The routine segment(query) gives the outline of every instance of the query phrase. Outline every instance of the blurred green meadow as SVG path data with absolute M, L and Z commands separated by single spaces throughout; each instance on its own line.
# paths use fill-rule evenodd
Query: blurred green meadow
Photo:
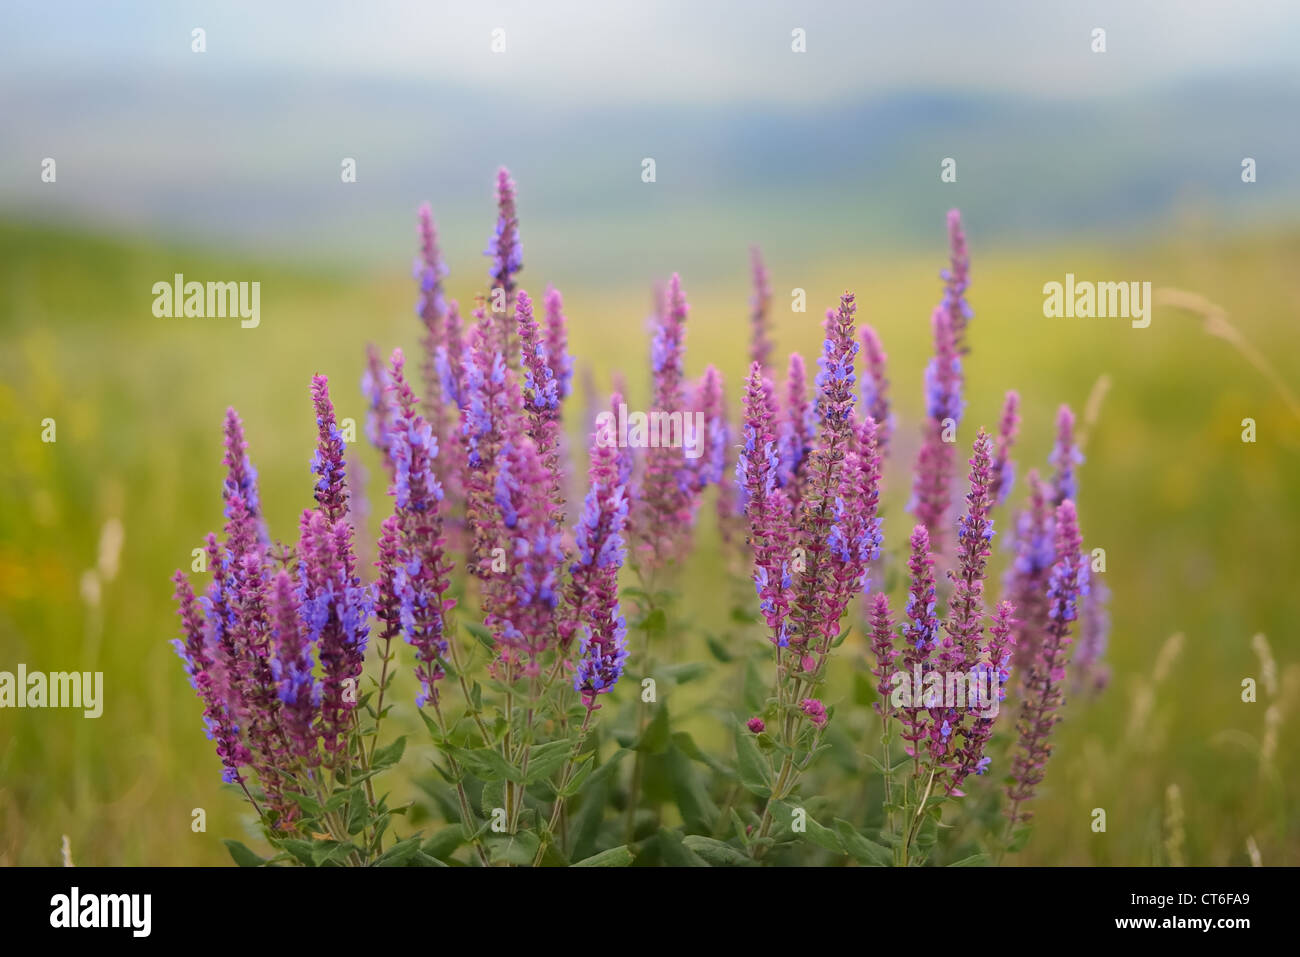
M 223 836 L 263 846 L 243 801 L 220 784 L 220 769 L 180 662 L 167 643 L 179 631 L 168 578 L 221 522 L 221 419 L 228 405 L 242 414 L 273 537 L 289 539 L 310 496 L 314 425 L 307 386 L 313 373 L 328 373 L 339 416 L 355 418 L 370 510 L 367 547 L 388 507 L 378 455 L 364 443 L 360 381 L 366 344 L 416 351 L 415 289 L 402 261 L 379 273 L 281 265 L 237 254 L 0 222 L 0 669 L 103 671 L 106 703 L 98 720 L 68 710 L 0 710 L 0 864 L 57 864 L 64 834 L 76 864 L 228 864 Z M 974 311 L 961 442 L 968 449 L 978 425 L 995 426 L 1004 391 L 1019 389 L 1024 420 L 1016 457 L 1018 478 L 1046 463 L 1057 405 L 1067 401 L 1081 414 L 1099 376 L 1111 382 L 1088 433 L 1079 504 L 1086 546 L 1104 548 L 1111 601 L 1110 686 L 1099 695 L 1071 694 L 1036 810 L 1035 834 L 1015 864 L 1249 864 L 1252 845 L 1265 864 L 1300 864 L 1300 645 L 1294 625 L 1300 617 L 1300 421 L 1280 394 L 1238 352 L 1189 314 L 1158 307 L 1149 329 L 1132 329 L 1126 319 L 1044 319 L 1042 285 L 1072 272 L 1081 279 L 1133 279 L 1196 292 L 1224 308 L 1235 326 L 1291 384 L 1300 383 L 1295 328 L 1300 315 L 1300 231 L 1271 231 L 1221 238 L 1205 223 L 1112 245 L 983 246 L 971 220 Z M 946 250 L 939 220 L 930 252 L 830 257 L 810 267 L 770 261 L 779 352 L 819 353 L 821 314 L 848 288 L 888 350 L 899 437 L 886 471 L 885 543 L 896 556 L 912 523 L 903 511 L 922 408 L 922 374 Z M 712 528 L 710 493 L 683 581 L 685 636 L 666 645 L 659 659 L 687 669 L 665 695 L 675 730 L 689 732 L 705 751 L 724 754 L 732 747 L 727 715 L 744 718 L 740 659 L 727 665 L 708 652 L 706 634 L 733 650 L 762 649 L 765 639 L 732 618 L 726 596 L 753 592 L 732 580 Z M 601 402 L 617 369 L 627 374 L 633 407 L 647 394 L 651 274 L 638 282 L 563 284 L 577 373 L 567 423 L 574 449 L 585 446 L 583 378 L 589 371 Z M 748 278 L 746 251 L 737 247 L 733 273 L 693 281 L 690 261 L 678 264 L 692 309 L 687 336 L 688 374 L 718 365 L 734 407 L 746 362 Z M 838 809 L 859 804 L 877 772 L 857 752 L 878 739 L 860 684 L 865 648 L 855 633 L 834 659 L 828 703 L 838 704 L 830 774 L 809 780 L 817 801 Z M 236 319 L 155 319 L 150 287 L 178 272 L 191 279 L 260 281 L 261 326 L 243 330 Z M 414 733 L 393 784 L 398 798 L 418 801 L 408 825 L 425 826 L 429 751 L 413 709 L 414 681 L 402 672 L 392 726 Z M 447 283 L 467 312 L 483 273 L 458 270 Z M 1251 638 L 1264 633 L 1276 659 L 1276 681 L 1267 681 Z M 636 695 L 628 680 L 611 695 L 611 711 L 627 713 Z M 539 293 L 550 276 L 530 259 L 521 284 Z M 555 262 L 564 254 L 538 229 L 527 238 Z M 444 236 L 448 249 L 477 249 L 478 234 Z M 1258 703 L 1241 702 L 1242 678 L 1259 680 Z M 806 289 L 808 312 L 790 312 L 789 290 Z M 1256 420 L 1257 442 L 1242 442 L 1243 418 Z M 56 442 L 42 442 L 43 419 L 56 420 Z M 1106 810 L 1106 832 L 1092 832 L 1093 809 Z M 119 561 L 111 548 L 115 520 L 123 530 Z M 996 779 L 975 782 L 970 801 L 997 785 Z M 196 808 L 206 811 L 206 831 L 191 830 Z M 1010 511 L 995 515 L 1002 540 Z

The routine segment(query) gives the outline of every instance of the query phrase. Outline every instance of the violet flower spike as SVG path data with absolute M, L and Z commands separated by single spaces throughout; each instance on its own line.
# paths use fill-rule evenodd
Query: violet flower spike
M 726 462 L 730 430 L 726 415 L 723 379 L 715 366 L 709 364 L 697 390 L 696 408 L 702 413 L 704 430 L 696 440 L 703 443 L 700 457 L 694 460 L 698 489 L 722 483 Z
M 838 310 L 827 313 L 826 327 L 827 334 L 819 364 L 817 407 L 820 423 L 817 443 L 808 461 L 807 474 L 799 504 L 797 542 L 804 552 L 805 568 L 796 585 L 792 616 L 794 627 L 790 642 L 802 653 L 816 652 L 822 658 L 839 628 L 838 615 L 833 615 L 843 593 L 838 574 L 842 569 L 830 560 L 831 534 L 836 522 L 837 499 L 843 498 L 842 477 L 856 441 L 854 418 L 854 358 L 858 349 L 854 328 L 855 303 L 853 293 L 844 293 Z M 826 604 L 827 596 L 831 596 L 832 605 Z
M 560 403 L 559 386 L 549 362 L 546 345 L 533 313 L 533 302 L 522 287 L 517 294 L 516 316 L 523 375 L 523 402 L 528 421 L 527 433 L 535 444 L 542 462 L 548 473 L 551 498 L 551 514 L 556 522 L 563 522 L 565 505 L 560 472 Z
M 934 561 L 926 528 L 922 523 L 914 527 L 910 540 L 911 551 L 908 566 L 910 584 L 905 613 L 908 620 L 903 629 L 903 661 L 910 680 L 911 704 L 899 709 L 903 729 L 900 736 L 907 742 L 907 753 L 913 757 L 914 777 L 920 774 L 920 742 L 929 735 L 922 697 L 924 676 L 935 668 L 931 656 L 938 642 L 939 622 L 936 612 L 937 603 L 934 574 L 932 568 Z
M 414 274 L 419 283 L 419 294 L 416 311 L 424 327 L 421 370 L 423 375 L 426 417 L 435 425 L 435 435 L 443 436 L 446 424 L 439 420 L 445 417 L 436 398 L 439 393 L 439 378 L 437 368 L 437 354 L 445 344 L 445 318 L 448 307 L 444 295 L 443 282 L 449 271 L 439 249 L 437 231 L 429 203 L 422 203 L 418 209 L 418 221 L 419 253 L 415 259 Z
M 1034 796 L 1045 775 L 1045 766 L 1052 752 L 1050 738 L 1064 701 L 1063 687 L 1070 650 L 1072 623 L 1077 619 L 1079 600 L 1088 594 L 1088 566 L 1082 554 L 1082 544 L 1074 503 L 1067 499 L 1055 510 L 1056 560 L 1049 577 L 1048 595 L 1049 604 L 1047 634 L 1025 681 L 1018 730 L 1019 740 L 1011 765 L 1012 783 L 1007 787 L 1008 815 L 1012 826 L 1029 821 L 1033 814 L 1023 808 L 1023 804 Z
M 610 692 L 621 675 L 627 658 L 626 624 L 620 610 L 617 592 L 617 578 L 626 556 L 623 534 L 629 513 L 625 487 L 619 479 L 617 437 L 609 423 L 602 423 L 593 436 L 588 490 L 575 532 L 576 556 L 570 567 L 570 580 L 566 595 L 566 619 L 561 625 L 561 642 L 567 644 L 576 625 L 583 629 L 574 687 L 589 708 L 594 708 L 597 695 Z
M 320 763 L 314 726 L 320 694 L 312 673 L 313 665 L 312 647 L 307 642 L 301 622 L 297 598 L 292 581 L 287 571 L 281 570 L 273 580 L 271 592 L 271 611 L 274 645 L 274 655 L 271 666 L 281 704 L 281 720 L 292 756 L 310 768 Z
M 985 752 L 992 735 L 1005 693 L 1005 686 L 1009 680 L 1013 624 L 1011 603 L 1003 601 L 996 609 L 978 672 L 981 676 L 981 687 L 986 687 L 995 700 L 968 702 L 976 716 L 959 749 L 948 788 L 948 794 L 961 795 L 959 788 L 969 774 L 983 775 L 993 761 Z
M 776 484 L 779 463 L 769 390 L 765 388 L 761 366 L 755 362 L 751 366 L 744 402 L 745 415 L 744 444 L 736 464 L 736 484 L 749 524 L 749 539 L 754 555 L 753 577 L 762 613 L 769 628 L 771 641 L 781 649 L 789 645 L 787 620 L 792 582 L 785 557 L 790 536 L 788 500 Z
M 685 552 L 698 501 L 698 487 L 682 449 L 661 442 L 646 449 L 644 474 L 634 527 L 640 542 L 638 558 L 651 570 L 675 561 Z M 668 285 L 665 308 L 653 338 L 651 356 L 654 389 L 651 413 L 686 414 L 683 382 L 685 324 L 689 309 L 678 274 L 673 274 Z
M 1036 470 L 1031 470 L 1027 479 L 1030 495 L 1028 506 L 1017 515 L 1015 535 L 1015 556 L 1005 578 L 1003 592 L 1016 608 L 1015 637 L 1015 670 L 1023 676 L 1027 673 L 1042 644 L 1047 625 L 1046 578 L 1055 559 L 1052 510 L 1050 503 L 1051 488 L 1040 479 Z
M 345 444 L 335 419 L 335 411 L 329 395 L 327 376 L 315 375 L 312 381 L 311 391 L 318 429 L 318 445 L 311 464 L 311 470 L 318 478 L 315 487 L 315 499 L 331 524 L 342 519 L 349 513 L 349 492 L 346 480 Z
M 942 307 L 948 315 L 956 350 L 961 355 L 970 351 L 965 341 L 965 332 L 973 313 L 965 297 L 970 281 L 970 263 L 965 234 L 961 222 L 960 211 L 953 209 L 947 213 L 947 224 L 950 246 L 950 266 L 940 274 L 945 282 L 945 288 Z
M 805 362 L 799 353 L 791 353 L 787 374 L 784 413 L 780 421 L 780 443 L 781 465 L 778 477 L 779 485 L 788 489 L 793 502 L 797 507 L 800 490 L 800 485 L 817 431 L 818 421 L 814 404 L 809 400 Z
M 935 553 L 943 551 L 942 532 L 951 503 L 951 490 L 955 453 L 953 439 L 964 409 L 961 366 L 952 335 L 949 317 L 942 309 L 937 309 L 932 317 L 936 353 L 926 369 L 927 418 L 915 468 L 912 498 L 908 508 L 927 528 Z
M 204 723 L 209 737 L 215 741 L 217 754 L 223 766 L 222 777 L 226 783 L 244 783 L 238 767 L 251 763 L 251 756 L 241 740 L 237 718 L 228 707 L 220 682 L 216 680 L 212 648 L 208 644 L 205 624 L 192 588 L 182 572 L 178 570 L 173 576 L 184 638 L 173 641 L 173 646 L 184 662 L 194 688 L 204 706 Z
M 1084 457 L 1076 442 L 1074 432 L 1075 418 L 1069 406 L 1062 404 L 1058 411 L 1056 444 L 1048 460 L 1055 468 L 1052 480 L 1052 492 L 1051 503 L 1054 508 L 1067 499 L 1076 500 L 1078 493 L 1078 483 L 1075 468 L 1084 462 Z
M 1019 413 L 1019 394 L 1013 390 L 1006 393 L 1002 416 L 1000 420 L 993 466 L 993 484 L 995 504 L 1002 505 L 1009 496 L 1014 483 L 1015 466 L 1010 457 L 1010 452 L 1017 438 L 1020 420 Z
M 888 393 L 889 381 L 886 374 L 887 356 L 874 329 L 868 325 L 863 325 L 860 334 L 865 363 L 865 372 L 862 379 L 862 402 L 864 414 L 876 420 L 878 428 L 877 439 L 882 459 L 887 457 L 894 426 L 894 421 Z
M 956 567 L 947 573 L 954 586 L 949 603 L 949 615 L 944 624 L 940 663 L 946 674 L 969 673 L 978 663 L 982 648 L 984 620 L 984 583 L 994 530 L 989 514 L 992 506 L 992 438 L 981 428 L 974 443 L 974 454 L 970 460 L 969 491 L 966 497 L 967 509 L 958 522 Z M 966 712 L 955 708 L 945 708 L 931 713 L 935 724 L 950 729 L 947 736 L 932 732 L 929 746 L 937 762 L 945 763 L 957 742 L 951 732 L 966 734 Z
M 256 470 L 248 456 L 242 422 L 234 408 L 227 408 L 224 426 L 225 455 L 223 461 L 226 471 L 223 487 L 224 515 L 227 520 L 227 535 L 235 544 L 237 553 L 256 544 L 267 545 L 269 539 L 261 512 Z
M 573 357 L 568 353 L 567 320 L 563 311 L 563 301 L 560 291 L 549 285 L 544 299 L 545 309 L 545 349 L 547 362 L 557 386 L 558 399 L 562 401 L 571 394 L 574 361 Z
M 870 644 L 873 662 L 871 672 L 876 681 L 878 700 L 873 707 L 886 721 L 895 711 L 892 702 L 894 663 L 901 653 L 894 645 L 895 627 L 892 619 L 887 595 L 883 592 L 876 592 L 872 597 L 870 621 Z
M 315 645 L 321 668 L 320 729 L 322 743 L 332 765 L 337 766 L 345 749 L 357 700 L 357 683 L 360 679 L 369 632 L 372 595 L 349 570 L 351 527 L 345 519 L 331 525 L 323 511 L 307 509 L 301 521 L 302 534 L 298 552 L 300 564 L 298 594 L 308 641 Z
M 451 564 L 445 557 L 440 506 L 444 494 L 433 469 L 440 450 L 431 429 L 418 410 L 417 401 L 404 375 L 404 358 L 400 349 L 393 352 L 390 379 L 392 383 L 396 416 L 393 431 L 394 480 L 390 492 L 394 498 L 394 515 L 384 522 L 380 543 L 380 578 L 377 589 L 378 617 L 386 624 L 380 638 L 391 638 L 397 625 L 416 652 L 416 676 L 421 685 L 416 707 L 438 700 L 437 682 L 446 676 L 443 663 L 449 650 L 446 615 L 456 602 L 442 596 L 450 586 Z
M 391 477 L 392 465 L 389 448 L 392 413 L 389 392 L 388 376 L 378 352 L 372 344 L 367 344 L 367 365 L 361 381 L 361 390 L 367 401 L 366 436 L 379 452 Z
M 496 197 L 498 212 L 497 223 L 484 254 L 491 257 L 492 261 L 489 271 L 491 282 L 491 306 L 495 321 L 493 325 L 493 346 L 504 354 L 509 365 L 514 369 L 517 353 L 509 319 L 513 307 L 517 274 L 523 269 L 522 250 L 516 206 L 516 186 L 505 167 L 501 167 L 497 174 Z

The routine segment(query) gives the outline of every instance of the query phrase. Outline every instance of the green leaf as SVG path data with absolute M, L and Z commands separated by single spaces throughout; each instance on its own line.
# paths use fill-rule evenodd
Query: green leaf
M 324 810 L 320 804 L 312 797 L 304 794 L 290 791 L 286 791 L 284 795 L 293 800 L 308 818 L 315 819 L 320 817 Z
M 815 820 L 805 809 L 805 829 L 804 834 L 808 840 L 823 849 L 838 855 L 842 855 L 846 853 L 844 846 L 834 831 Z
M 235 863 L 241 867 L 257 867 L 262 866 L 266 863 L 265 859 L 259 856 L 241 842 L 230 839 L 224 839 L 223 842 Z
M 365 828 L 370 819 L 370 810 L 361 789 L 356 788 L 354 794 L 350 796 L 347 821 L 347 830 L 349 835 L 355 835 Z
M 489 629 L 480 623 L 467 621 L 463 623 L 464 628 L 477 640 L 490 650 L 495 650 L 496 646 L 493 634 Z
M 737 767 L 742 784 L 748 791 L 763 799 L 770 797 L 770 770 L 751 733 L 742 725 L 738 725 L 736 733 L 737 759 Z
M 531 747 L 529 752 L 528 767 L 525 783 L 530 784 L 545 780 L 562 767 L 572 752 L 574 742 L 569 738 Z
M 667 752 L 665 761 L 675 801 L 687 829 L 699 833 L 711 833 L 719 813 L 700 777 L 695 772 L 695 766 L 683 752 L 674 747 Z
M 570 866 L 577 867 L 624 867 L 630 865 L 634 858 L 632 853 L 626 845 L 621 845 L 593 855 Z
M 353 844 L 334 841 L 324 841 L 316 844 L 312 851 L 312 862 L 317 866 L 339 862 L 350 856 L 353 852 L 359 850 Z
M 709 866 L 706 861 L 683 844 L 681 835 L 674 831 L 661 827 L 655 839 L 659 849 L 663 864 L 674 867 L 692 867 Z
M 506 835 L 490 835 L 486 842 L 489 848 L 490 858 L 493 862 L 505 862 L 520 866 L 530 865 L 540 845 L 540 840 L 534 832 L 521 830 L 514 834 Z
M 649 637 L 661 636 L 666 630 L 667 624 L 667 617 L 665 611 L 661 608 L 655 608 L 634 624 L 635 628 L 645 631 Z
M 732 661 L 734 657 L 721 641 L 712 634 L 707 634 L 705 638 L 708 649 L 715 659 L 722 663 L 728 663 Z
M 838 818 L 834 820 L 834 829 L 844 848 L 849 854 L 861 863 L 876 866 L 890 866 L 893 862 L 892 852 L 887 848 L 864 837 L 849 822 Z
M 510 780 L 518 783 L 521 778 L 519 770 L 508 764 L 498 751 L 488 748 L 464 749 L 449 746 L 448 750 L 453 754 L 462 767 L 481 780 L 490 781 Z
M 441 730 L 435 721 L 426 714 L 422 708 L 416 710 L 425 725 L 434 743 L 441 747 L 444 742 L 444 737 Z
M 420 848 L 421 852 L 436 859 L 447 858 L 464 843 L 464 836 L 461 828 L 457 826 L 445 828 L 428 838 Z
M 600 833 L 608 807 L 609 793 L 612 788 L 611 780 L 616 773 L 623 759 L 632 752 L 628 749 L 618 749 L 602 764 L 593 770 L 579 798 L 579 805 L 571 820 L 570 833 L 572 839 L 571 858 L 580 860 L 596 852 L 601 845 Z M 593 744 L 593 751 L 599 746 Z
M 668 711 L 666 704 L 654 705 L 655 713 L 635 747 L 635 750 L 653 754 L 661 754 L 666 750 L 671 738 Z
M 374 752 L 371 763 L 371 771 L 378 771 L 396 765 L 401 759 L 404 752 L 406 736 L 402 735 L 395 740 L 390 745 L 379 748 Z
M 682 841 L 684 846 L 712 866 L 753 866 L 755 863 L 750 857 L 740 850 L 714 838 L 698 835 L 687 835 Z
M 314 866 L 313 852 L 314 848 L 313 843 L 307 840 L 294 838 L 285 838 L 277 841 L 277 846 L 288 852 L 303 865 Z
M 398 842 L 386 851 L 374 862 L 374 866 L 405 866 L 420 850 L 421 839 L 417 836 L 405 839 Z
M 985 853 L 980 852 L 952 863 L 947 866 L 954 867 L 988 866 L 991 863 L 989 858 Z
M 1020 825 L 1013 830 L 1012 835 L 1012 839 L 1007 848 L 1007 852 L 1014 853 L 1020 851 L 1026 846 L 1030 837 L 1032 830 L 1032 825 Z
M 567 785 L 558 791 L 559 795 L 567 798 L 578 794 L 582 789 L 585 781 L 595 768 L 595 761 L 596 755 L 594 751 L 589 751 L 579 759 L 576 769 L 572 774 Z

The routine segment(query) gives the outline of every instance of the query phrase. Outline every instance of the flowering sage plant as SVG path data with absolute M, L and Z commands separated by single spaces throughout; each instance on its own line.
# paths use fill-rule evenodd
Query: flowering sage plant
M 237 863 L 331 865 L 789 864 L 853 862 L 878 865 L 995 861 L 1023 846 L 1069 686 L 1099 687 L 1106 616 L 1091 588 L 1077 511 L 1079 454 L 1071 410 L 1061 407 L 1049 472 L 1028 472 L 1023 507 L 1008 519 L 1023 402 L 1009 391 L 994 427 L 959 440 L 966 409 L 964 378 L 972 353 L 971 259 L 960 215 L 948 214 L 950 261 L 928 328 L 935 350 L 924 375 L 924 416 L 914 437 L 898 420 L 885 346 L 849 291 L 827 313 L 815 373 L 799 353 L 777 359 L 770 274 L 759 250 L 750 253 L 748 370 L 730 397 L 717 364 L 688 375 L 688 296 L 678 274 L 658 289 L 649 345 L 650 394 L 629 435 L 625 378 L 615 370 L 613 394 L 601 395 L 584 369 L 585 409 L 572 409 L 575 367 L 562 292 L 530 293 L 525 277 L 518 188 L 504 168 L 496 178 L 497 221 L 485 251 L 490 264 L 467 320 L 447 293 L 448 273 L 431 207 L 417 210 L 418 363 L 370 345 L 365 354 L 366 433 L 386 477 L 389 505 L 373 539 L 325 375 L 309 383 L 318 445 L 310 464 L 314 501 L 287 542 L 271 537 L 239 416 L 230 409 L 224 425 L 224 529 L 205 540 L 210 581 L 201 588 L 175 573 L 182 636 L 175 643 L 197 693 L 224 777 L 258 815 L 270 854 L 228 841 Z M 704 633 L 683 611 L 693 552 L 717 544 L 732 580 L 730 630 Z M 912 460 L 910 511 L 890 550 L 882 501 L 892 454 Z M 671 718 L 668 705 L 687 683 L 711 681 L 708 706 Z M 417 796 L 395 806 L 380 785 L 402 764 Z M 1000 597 L 990 595 L 997 530 L 1011 542 Z M 1086 620 L 1086 675 L 1071 677 L 1071 647 L 1081 614 Z M 694 738 L 721 727 L 733 746 L 710 752 Z M 824 794 L 843 791 L 847 776 L 858 799 L 834 806 Z M 717 538 L 700 520 L 709 496 Z M 580 419 L 580 442 L 565 427 Z

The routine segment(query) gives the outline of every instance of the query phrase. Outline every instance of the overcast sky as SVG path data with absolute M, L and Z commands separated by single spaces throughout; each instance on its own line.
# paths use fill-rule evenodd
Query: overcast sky
M 320 0 L 277 3 L 241 0 L 122 3 L 8 0 L 0 14 L 0 75 L 21 82 L 85 71 L 196 69 L 236 73 L 267 68 L 446 81 L 526 98 L 572 101 L 803 101 L 916 88 L 963 89 L 1083 97 L 1219 75 L 1296 74 L 1300 35 L 1300 4 L 1290 0 L 979 0 L 784 2 L 780 0 L 585 0 L 436 0 L 421 2 Z M 190 30 L 205 28 L 208 52 L 201 61 L 190 52 Z M 1106 28 L 1107 54 L 1091 53 L 1091 30 Z M 791 30 L 807 30 L 807 54 L 791 53 Z M 505 30 L 505 53 L 490 52 L 493 29 Z

